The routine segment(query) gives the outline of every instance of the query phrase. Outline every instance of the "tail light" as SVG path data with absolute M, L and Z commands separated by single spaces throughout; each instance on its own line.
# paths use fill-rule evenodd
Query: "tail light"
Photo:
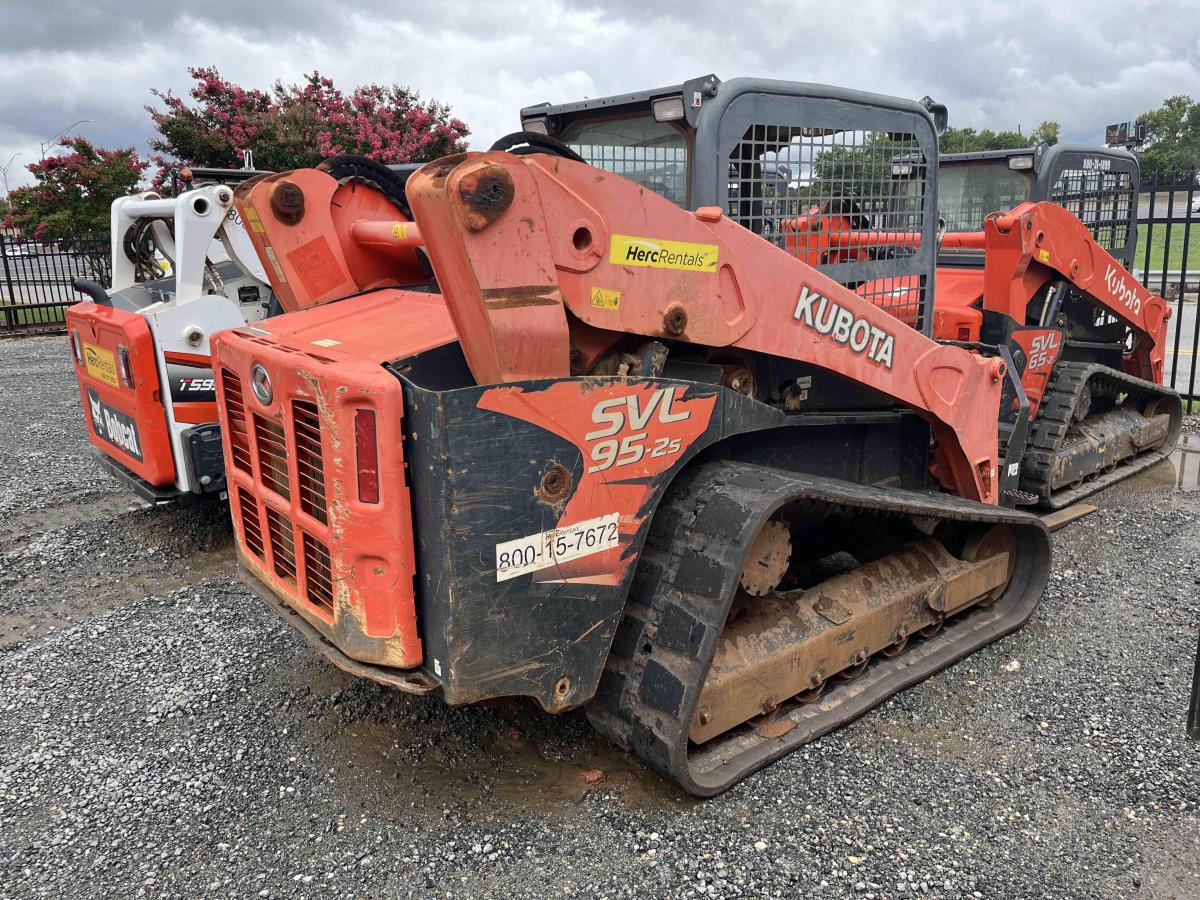
M 355 416 L 355 433 L 357 460 L 358 495 L 361 503 L 379 503 L 378 455 L 377 448 L 376 417 L 374 411 L 358 409 Z
M 969 342 L 971 337 L 970 329 L 967 327 L 960 326 L 958 330 L 958 340 L 961 342 Z
M 124 346 L 118 346 L 117 351 L 117 366 L 121 381 L 124 386 L 130 388 L 134 387 L 134 380 L 130 356 L 128 349 Z
M 71 329 L 70 338 L 75 359 L 77 364 L 83 365 L 83 357 L 81 340 L 77 331 Z

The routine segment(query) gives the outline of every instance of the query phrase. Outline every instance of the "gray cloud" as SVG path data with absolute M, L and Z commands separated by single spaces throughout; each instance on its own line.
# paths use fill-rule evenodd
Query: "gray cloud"
M 139 0 L 35 3 L 30 0 L 0 0 L 0 164 L 14 151 L 36 159 L 38 142 L 78 118 L 93 120 L 79 130 L 102 145 L 144 145 L 153 132 L 144 109 L 153 87 L 187 90 L 186 66 L 214 64 L 240 84 L 264 87 L 318 68 L 346 88 L 366 81 L 399 82 L 447 103 L 472 127 L 477 147 L 516 127 L 517 109 L 539 100 L 562 101 L 669 83 L 711 71 L 725 78 L 748 75 L 830 83 L 911 97 L 929 94 L 950 106 L 952 124 L 994 128 L 1033 127 L 1046 118 L 1061 121 L 1067 138 L 1096 141 L 1105 123 L 1133 117 L 1178 92 L 1200 98 L 1200 0 L 1130 4 L 1114 0 L 1095 0 L 1085 7 L 1024 0 L 975 4 L 943 0 L 905 8 L 887 0 L 790 4 L 696 0 L 648 3 L 614 0 L 600 7 L 546 0 L 484 5 L 464 0 L 400 3 L 364 0 L 343 9 L 309 0 L 281 5 L 212 0 L 199 4 Z

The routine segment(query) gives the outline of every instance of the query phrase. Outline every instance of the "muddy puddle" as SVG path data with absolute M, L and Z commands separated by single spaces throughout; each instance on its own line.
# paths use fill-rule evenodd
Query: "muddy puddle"
M 0 522 L 0 543 L 28 540 L 41 533 L 78 525 L 111 520 L 127 513 L 149 509 L 150 505 L 131 495 L 117 494 L 90 498 L 69 499 L 56 505 L 26 512 Z
M 1130 483 L 1151 485 L 1185 491 L 1200 491 L 1200 434 L 1183 434 L 1180 439 L 1179 444 L 1168 459 L 1135 477 Z
M 448 806 L 489 815 L 496 810 L 527 812 L 541 818 L 568 816 L 591 795 L 602 795 L 605 800 L 640 809 L 683 809 L 696 802 L 591 730 L 581 711 L 554 717 L 521 700 L 492 701 L 483 705 L 451 709 L 434 698 L 399 696 L 367 686 L 315 660 L 290 673 L 318 696 L 340 695 L 343 699 L 332 707 L 319 700 L 296 739 L 307 746 L 348 797 L 407 816 L 419 809 L 436 818 Z
M 527 811 L 542 816 L 568 812 L 594 793 L 607 794 L 625 805 L 640 808 L 685 808 L 691 801 L 642 765 L 596 735 L 583 748 L 562 759 L 544 757 L 538 746 L 516 731 L 492 735 L 467 758 L 447 760 L 435 752 L 416 763 L 409 762 L 395 735 L 395 726 L 375 723 L 358 723 L 347 728 L 335 743 L 344 763 L 353 762 L 357 777 L 378 777 L 380 790 L 411 801 L 415 797 L 439 810 L 447 806 L 483 802 L 488 805 Z

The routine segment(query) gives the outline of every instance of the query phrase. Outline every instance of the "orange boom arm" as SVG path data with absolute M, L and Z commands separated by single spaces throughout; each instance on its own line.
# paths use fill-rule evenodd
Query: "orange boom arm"
M 572 360 L 605 335 L 634 334 L 713 347 L 738 348 L 803 361 L 837 373 L 912 407 L 930 423 L 937 443 L 936 475 L 959 495 L 997 503 L 997 419 L 1005 364 L 935 342 L 709 207 L 691 214 L 636 184 L 580 163 L 548 156 L 491 152 L 430 162 L 408 180 L 408 196 L 471 371 L 480 384 L 572 375 Z

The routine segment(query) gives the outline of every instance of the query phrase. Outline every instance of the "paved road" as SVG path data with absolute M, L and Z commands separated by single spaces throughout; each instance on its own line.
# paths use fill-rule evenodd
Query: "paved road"
M 1188 191 L 1177 191 L 1172 193 L 1156 193 L 1154 198 L 1153 217 L 1162 218 L 1186 219 L 1189 215 Z M 1150 194 L 1144 193 L 1139 196 L 1138 213 L 1138 218 L 1145 218 L 1150 216 Z M 1200 186 L 1191 195 L 1192 199 L 1200 198 Z
M 1177 302 L 1172 304 L 1172 316 L 1168 323 L 1168 333 L 1166 345 L 1167 354 L 1165 367 L 1166 379 L 1178 390 L 1184 391 L 1188 388 L 1192 370 L 1200 361 L 1200 350 L 1196 349 L 1197 339 L 1197 328 L 1200 324 L 1197 318 L 1197 303 L 1193 300 L 1182 304 Z M 1198 391 L 1200 389 L 1200 371 L 1195 379 Z M 1179 341 L 1178 353 L 1176 355 L 1175 345 L 1177 333 Z

